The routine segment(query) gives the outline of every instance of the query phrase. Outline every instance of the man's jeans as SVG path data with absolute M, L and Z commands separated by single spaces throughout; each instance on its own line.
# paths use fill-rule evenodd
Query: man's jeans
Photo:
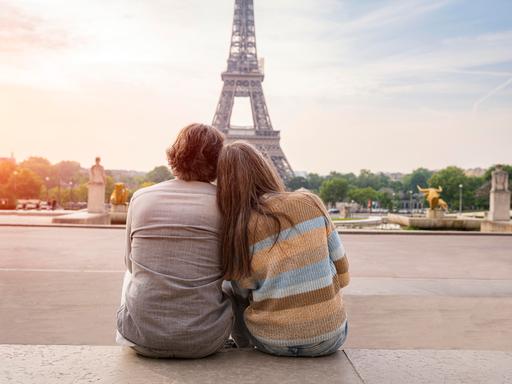
M 316 357 L 329 355 L 336 352 L 343 344 L 346 340 L 348 333 L 348 321 L 346 321 L 340 333 L 328 340 L 317 343 L 293 346 L 271 346 L 262 343 L 252 336 L 245 323 L 244 318 L 244 311 L 248 304 L 248 300 L 239 294 L 236 284 L 233 285 L 229 282 L 223 282 L 223 292 L 230 298 L 235 318 L 234 325 L 231 334 L 238 347 L 243 348 L 252 346 L 263 352 L 274 355 L 281 356 L 304 357 Z

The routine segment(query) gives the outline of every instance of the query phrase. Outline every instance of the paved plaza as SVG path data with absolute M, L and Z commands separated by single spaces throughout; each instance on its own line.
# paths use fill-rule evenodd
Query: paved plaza
M 346 233 L 342 235 L 351 266 L 352 282 L 344 292 L 350 321 L 350 335 L 344 351 L 328 358 L 312 359 L 283 359 L 248 351 L 225 352 L 203 360 L 181 362 L 155 361 L 135 357 L 131 351 L 114 346 L 115 314 L 118 305 L 123 271 L 124 229 L 70 228 L 23 226 L 0 226 L 0 362 L 0 383 L 93 382 L 111 383 L 116 382 L 166 382 L 186 383 L 201 382 L 266 382 L 429 383 L 512 382 L 512 236 L 492 236 L 476 234 L 454 235 L 368 234 Z M 258 375 L 245 366 L 260 366 Z

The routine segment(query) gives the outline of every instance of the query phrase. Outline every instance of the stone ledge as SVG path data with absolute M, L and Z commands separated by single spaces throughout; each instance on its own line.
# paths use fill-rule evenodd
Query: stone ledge
M 107 346 L 25 345 L 0 345 L 1 384 L 48 384 L 86 383 L 113 384 L 165 383 L 182 384 L 236 383 L 273 384 L 301 383 L 324 384 L 336 383 L 351 384 L 416 384 L 439 383 L 451 384 L 496 383 L 512 383 L 512 352 L 460 350 L 386 350 L 354 349 L 339 352 L 334 355 L 320 358 L 290 358 L 270 356 L 253 350 L 228 350 L 203 359 L 193 360 L 183 360 L 149 359 L 137 356 L 134 352 L 126 348 Z
M 54 216 L 51 223 L 61 224 L 65 224 L 98 225 L 110 225 L 110 217 L 109 213 L 91 213 L 84 211 L 80 211 L 69 214 L 55 217 Z
M 504 222 L 494 221 L 484 220 L 482 223 L 481 228 L 482 232 L 489 233 L 508 233 L 512 234 L 512 221 L 502 221 Z
M 357 235 L 383 235 L 387 236 L 391 235 L 412 236 L 464 236 L 487 237 L 508 237 L 512 236 L 512 233 L 502 232 L 487 233 L 474 231 L 469 231 L 421 230 L 382 230 L 360 229 L 342 229 L 338 228 L 338 233 L 342 234 Z M 86 228 L 111 230 L 109 229 L 125 230 L 126 226 L 124 225 L 115 225 L 73 224 L 59 224 L 47 223 L 43 224 L 37 223 L 0 223 L 0 227 L 45 228 L 69 228 L 80 229 Z
M 357 371 L 361 376 L 366 384 L 429 384 L 433 383 L 454 384 L 475 384 L 488 383 L 499 384 L 512 383 L 512 352 L 456 350 L 347 350 L 347 355 Z
M 3 384 L 21 383 L 26 384 L 78 384 L 82 383 L 111 384 L 134 384 L 145 383 L 158 384 L 162 383 L 187 384 L 245 383 L 250 384 L 294 383 L 328 384 L 332 383 L 359 384 L 364 383 L 358 376 L 344 352 L 340 351 L 334 355 L 318 358 L 291 358 L 270 356 L 256 351 L 240 350 L 228 350 L 203 359 L 193 360 L 185 360 L 149 359 L 138 356 L 128 348 L 101 346 L 25 345 L 0 345 L 1 376 L 0 381 Z

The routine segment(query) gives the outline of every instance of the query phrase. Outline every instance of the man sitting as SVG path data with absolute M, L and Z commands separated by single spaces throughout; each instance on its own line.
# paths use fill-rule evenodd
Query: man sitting
M 167 152 L 169 163 L 176 179 L 163 182 L 137 191 L 132 197 L 128 212 L 125 262 L 128 270 L 125 277 L 121 306 L 117 313 L 118 344 L 131 346 L 137 353 L 150 357 L 200 358 L 214 353 L 220 349 L 229 336 L 233 320 L 230 301 L 222 293 L 222 273 L 220 261 L 218 237 L 220 218 L 216 202 L 216 187 L 210 183 L 215 180 L 218 156 L 223 144 L 223 135 L 217 130 L 207 125 L 193 124 L 186 127 L 180 132 L 176 141 Z

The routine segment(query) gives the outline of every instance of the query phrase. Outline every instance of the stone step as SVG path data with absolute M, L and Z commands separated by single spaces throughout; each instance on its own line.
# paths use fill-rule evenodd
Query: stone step
M 339 383 L 348 384 L 425 384 L 430 383 L 461 384 L 486 383 L 501 384 L 512 383 L 512 352 L 457 350 L 444 351 L 434 350 L 384 350 L 352 349 L 338 352 L 330 356 L 318 358 L 291 358 L 270 356 L 253 350 L 228 350 L 203 359 L 191 360 L 151 359 L 140 357 L 128 348 L 105 346 L 23 345 L 0 345 L 0 384 L 78 384 L 85 383 L 108 384 L 170 383 L 177 384 L 241 383 L 274 384 L 300 383 L 323 384 Z
M 99 384 L 165 384 L 213 384 L 222 383 L 267 384 L 278 383 L 329 384 L 333 383 L 356 384 L 363 384 L 344 352 L 340 351 L 334 355 L 318 358 L 296 358 L 276 357 L 255 351 L 241 350 L 230 350 L 216 354 L 206 358 L 194 360 L 150 359 L 137 356 L 134 352 L 127 348 L 103 346 L 9 345 L 0 345 L 0 383 L 5 384 L 72 384 L 92 383 Z

